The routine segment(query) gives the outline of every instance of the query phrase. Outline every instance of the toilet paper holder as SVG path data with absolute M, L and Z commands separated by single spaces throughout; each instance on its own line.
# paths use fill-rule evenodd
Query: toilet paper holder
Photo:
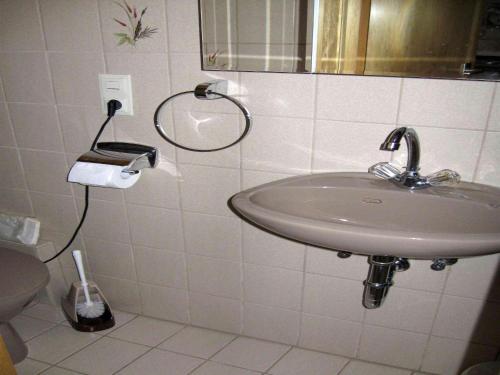
M 123 167 L 122 173 L 133 175 L 139 173 L 139 171 L 145 168 L 153 168 L 158 164 L 159 158 L 159 152 L 155 147 L 140 144 L 121 142 L 102 142 L 97 144 L 96 148 L 80 156 L 77 160 L 77 162 L 93 163 L 114 165 Z

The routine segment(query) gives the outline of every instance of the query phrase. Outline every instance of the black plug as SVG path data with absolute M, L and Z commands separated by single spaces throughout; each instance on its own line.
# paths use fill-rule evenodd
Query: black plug
M 122 105 L 120 101 L 113 99 L 107 102 L 107 113 L 108 117 L 112 117 L 115 115 L 116 111 L 122 108 Z

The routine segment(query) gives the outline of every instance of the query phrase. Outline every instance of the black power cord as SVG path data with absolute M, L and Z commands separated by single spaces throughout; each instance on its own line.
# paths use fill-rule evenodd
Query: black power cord
M 42 263 L 47 263 L 55 259 L 60 256 L 63 252 L 69 248 L 76 238 L 86 218 L 89 206 L 89 193 L 90 189 L 87 184 L 85 187 L 85 200 L 84 209 L 80 221 L 74 231 L 70 239 L 66 245 L 58 252 L 53 256 Z M 110 100 L 107 104 L 107 118 L 101 127 L 92 143 L 90 150 L 91 151 L 95 150 L 97 143 L 103 132 L 105 128 L 116 112 L 118 110 L 123 106 L 119 101 L 115 100 Z

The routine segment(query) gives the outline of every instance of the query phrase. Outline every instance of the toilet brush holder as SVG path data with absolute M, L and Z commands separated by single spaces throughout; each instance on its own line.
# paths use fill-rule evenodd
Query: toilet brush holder
M 85 301 L 84 289 L 81 281 L 74 281 L 67 296 L 62 298 L 62 309 L 67 319 L 73 328 L 79 331 L 92 332 L 108 329 L 115 325 L 115 321 L 108 303 L 99 287 L 92 281 L 88 281 L 88 289 L 93 301 L 103 302 L 104 308 L 104 312 L 99 317 L 91 318 L 83 317 L 77 313 L 77 306 Z

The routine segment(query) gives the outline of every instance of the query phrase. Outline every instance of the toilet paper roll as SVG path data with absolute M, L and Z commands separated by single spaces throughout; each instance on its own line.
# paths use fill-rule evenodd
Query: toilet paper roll
M 101 187 L 119 188 L 120 189 L 128 188 L 134 185 L 139 179 L 141 172 L 134 175 L 130 175 L 126 173 L 122 173 L 124 166 L 119 166 L 96 163 L 76 162 L 71 169 L 68 176 L 68 181 L 85 185 Z

